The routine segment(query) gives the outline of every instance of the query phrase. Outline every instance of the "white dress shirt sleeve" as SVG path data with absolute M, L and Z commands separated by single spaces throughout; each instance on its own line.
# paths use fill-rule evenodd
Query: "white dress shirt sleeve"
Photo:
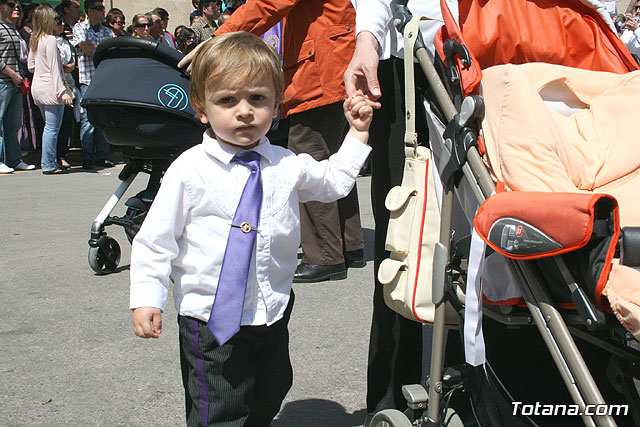
M 389 27 L 392 20 L 392 14 L 390 6 L 390 1 L 376 0 L 351 0 L 356 12 L 356 35 L 363 31 L 367 31 L 373 34 L 382 49 L 382 59 L 387 59 L 389 52 L 388 46 L 389 38 Z
M 317 201 L 325 203 L 331 202 L 344 197 L 349 194 L 362 167 L 371 150 L 370 146 L 365 144 L 348 134 L 339 150 L 328 159 L 318 162 L 307 154 L 301 154 L 297 156 L 302 163 L 302 177 L 298 190 L 300 202 Z
M 147 307 L 155 307 L 164 311 L 168 294 L 168 290 L 171 271 L 171 263 L 178 255 L 179 251 L 178 240 L 182 234 L 190 206 L 190 194 L 185 177 L 188 173 L 176 160 L 164 175 L 162 184 L 154 200 L 153 204 L 132 244 L 131 263 L 131 269 L 130 308 Z

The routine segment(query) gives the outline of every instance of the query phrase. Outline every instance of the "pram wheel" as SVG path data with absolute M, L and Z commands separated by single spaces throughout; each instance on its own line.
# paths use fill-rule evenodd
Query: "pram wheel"
M 102 275 L 112 273 L 117 267 L 120 261 L 121 251 L 120 247 L 117 241 L 111 237 L 103 236 L 96 247 L 90 247 L 88 255 L 88 261 L 91 268 L 98 274 Z
M 413 425 L 409 419 L 401 412 L 395 409 L 387 409 L 377 413 L 373 418 L 370 423 L 370 427 L 410 427 Z

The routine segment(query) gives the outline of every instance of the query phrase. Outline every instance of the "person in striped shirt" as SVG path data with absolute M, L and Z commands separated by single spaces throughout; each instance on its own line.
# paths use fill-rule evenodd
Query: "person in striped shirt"
M 21 73 L 19 65 L 20 53 L 20 39 L 16 27 L 8 21 L 16 5 L 15 0 L 0 0 L 0 122 L 2 130 L 0 134 L 0 147 L 3 160 L 0 164 L 0 174 L 11 173 L 15 170 L 28 170 L 35 169 L 35 165 L 30 165 L 21 160 L 21 150 L 18 139 L 18 130 L 21 125 L 21 115 L 23 103 L 20 87 L 24 82 L 24 77 Z

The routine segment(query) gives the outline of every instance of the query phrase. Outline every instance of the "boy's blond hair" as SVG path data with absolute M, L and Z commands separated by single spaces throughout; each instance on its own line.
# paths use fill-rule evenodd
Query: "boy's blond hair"
M 204 43 L 193 58 L 190 83 L 190 101 L 194 110 L 199 114 L 205 113 L 206 91 L 219 87 L 231 85 L 244 85 L 265 77 L 272 79 L 275 90 L 276 105 L 280 104 L 284 97 L 284 86 L 283 77 L 279 56 L 269 44 L 255 35 L 245 32 L 232 32 L 215 37 Z

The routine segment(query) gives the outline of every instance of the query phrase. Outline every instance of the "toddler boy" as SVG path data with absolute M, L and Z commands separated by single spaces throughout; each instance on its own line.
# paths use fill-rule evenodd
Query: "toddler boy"
M 161 313 L 165 308 L 170 278 L 174 280 L 173 297 L 178 312 L 180 352 L 188 426 L 269 426 L 292 384 L 292 369 L 289 356 L 287 327 L 294 299 L 291 288 L 300 240 L 299 203 L 310 201 L 331 202 L 348 194 L 370 150 L 366 144 L 372 111 L 359 92 L 345 101 L 345 114 L 351 126 L 341 150 L 327 160 L 318 163 L 307 154 L 295 155 L 287 149 L 271 145 L 265 136 L 283 98 L 283 80 L 279 56 L 261 39 L 248 33 L 228 33 L 210 40 L 197 52 L 192 65 L 190 100 L 202 122 L 210 124 L 201 144 L 188 150 L 175 160 L 165 174 L 160 190 L 132 246 L 130 306 L 135 334 L 144 338 L 159 338 L 162 326 Z

